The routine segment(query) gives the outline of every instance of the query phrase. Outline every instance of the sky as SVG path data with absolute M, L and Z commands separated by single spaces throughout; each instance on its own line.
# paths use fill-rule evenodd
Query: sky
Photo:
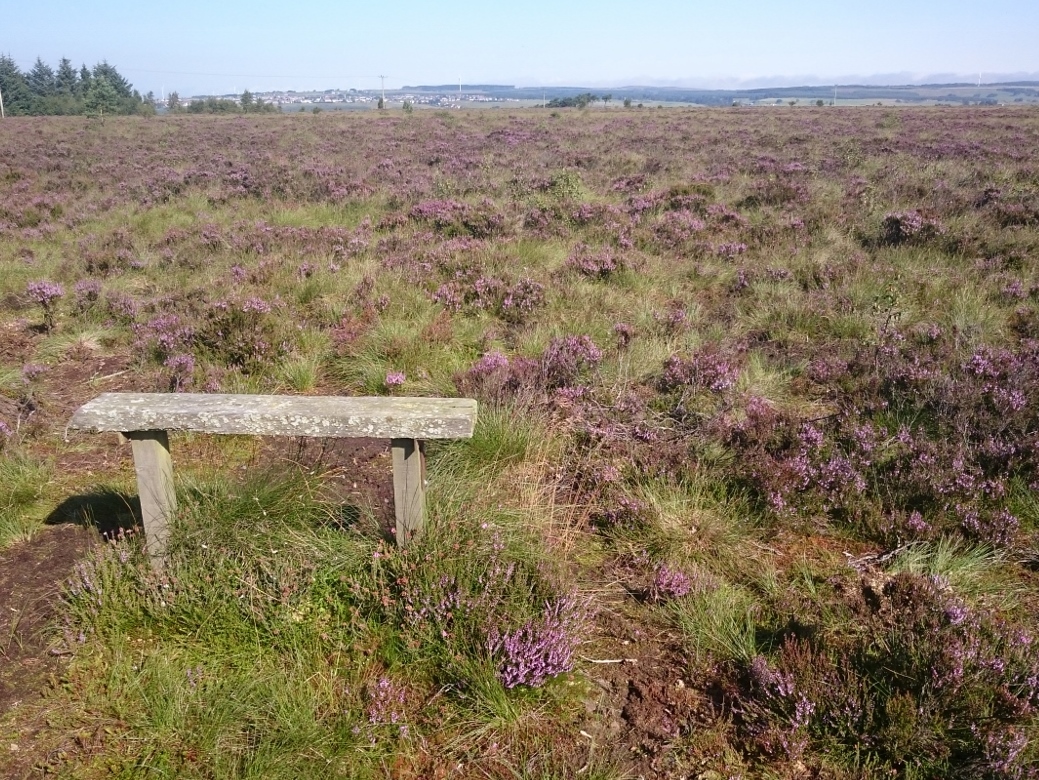
M 143 93 L 194 95 L 282 89 L 378 88 L 384 75 L 387 89 L 416 84 L 491 83 L 524 86 L 584 86 L 665 85 L 722 88 L 841 83 L 910 83 L 963 80 L 1039 79 L 1039 3 L 1035 0 L 873 0 L 869 4 L 813 0 L 713 0 L 661 0 L 574 2 L 527 0 L 521 3 L 491 3 L 472 0 L 335 2 L 331 0 L 171 0 L 161 3 L 120 0 L 21 0 L 0 11 L 0 54 L 9 54 L 24 71 L 39 57 L 54 68 L 66 56 L 77 66 L 107 60 Z

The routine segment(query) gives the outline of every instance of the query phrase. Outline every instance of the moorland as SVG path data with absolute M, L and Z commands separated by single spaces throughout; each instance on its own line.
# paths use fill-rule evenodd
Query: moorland
M 1039 113 L 1027 108 L 792 108 L 560 111 L 211 117 L 15 118 L 0 123 L 0 552 L 5 578 L 29 566 L 48 598 L 4 602 L 0 762 L 10 776 L 129 777 L 362 777 L 1031 778 L 1039 759 Z M 429 527 L 410 547 L 392 543 L 388 442 L 315 444 L 175 435 L 180 508 L 164 572 L 148 565 L 135 529 L 132 463 L 114 438 L 66 432 L 72 410 L 111 390 L 465 396 L 481 404 L 474 438 L 429 446 Z

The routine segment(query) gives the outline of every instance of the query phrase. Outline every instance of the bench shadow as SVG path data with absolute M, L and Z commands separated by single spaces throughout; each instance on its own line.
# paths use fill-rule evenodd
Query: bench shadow
M 340 531 L 350 531 L 367 536 L 373 536 L 385 542 L 391 543 L 395 542 L 395 527 L 386 523 L 384 519 L 377 516 L 370 509 L 358 504 L 347 502 L 330 504 L 327 516 L 319 522 L 319 527 Z
M 69 496 L 53 509 L 44 522 L 48 525 L 74 524 L 94 528 L 105 537 L 112 538 L 118 535 L 120 531 L 127 531 L 140 527 L 141 509 L 138 495 L 107 488 L 99 488 L 89 492 Z

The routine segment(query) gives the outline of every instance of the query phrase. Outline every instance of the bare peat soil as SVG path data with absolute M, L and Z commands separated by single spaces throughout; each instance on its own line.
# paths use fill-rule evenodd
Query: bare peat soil
M 25 713 L 37 713 L 41 708 L 32 706 L 48 686 L 53 676 L 60 674 L 65 656 L 60 654 L 61 638 L 58 634 L 56 618 L 62 584 L 72 572 L 75 564 L 97 538 L 93 532 L 76 525 L 62 524 L 46 528 L 29 541 L 16 544 L 0 553 L 0 777 L 24 777 L 46 758 L 35 741 L 44 726 L 42 717 L 18 717 L 9 728 L 5 725 L 16 708 L 26 703 Z

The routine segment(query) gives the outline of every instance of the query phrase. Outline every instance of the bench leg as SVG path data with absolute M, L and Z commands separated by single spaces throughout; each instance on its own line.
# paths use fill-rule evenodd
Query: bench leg
M 155 568 L 160 569 L 164 566 L 166 544 L 169 532 L 168 525 L 176 510 L 176 498 L 173 485 L 172 464 L 167 431 L 136 431 L 123 434 L 131 442 L 144 528 L 146 549 Z
M 396 528 L 397 545 L 404 546 L 421 530 L 424 521 L 425 505 L 425 462 L 423 441 L 413 439 L 392 439 L 392 450 Z

